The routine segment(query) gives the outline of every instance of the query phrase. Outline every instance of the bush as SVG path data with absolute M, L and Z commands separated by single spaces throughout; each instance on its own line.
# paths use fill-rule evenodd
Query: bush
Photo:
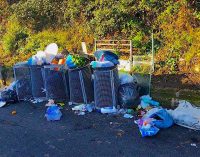
M 32 35 L 27 38 L 27 43 L 22 51 L 27 54 L 29 53 L 33 53 L 32 54 L 39 50 L 44 50 L 47 45 L 51 43 L 55 43 L 58 45 L 59 49 L 59 51 L 63 51 L 61 50 L 66 49 L 71 52 L 74 51 L 74 53 L 76 53 L 81 50 L 81 42 L 84 41 L 85 41 L 88 46 L 89 50 L 91 47 L 92 44 L 93 46 L 93 36 L 88 33 L 86 28 L 87 27 L 76 24 L 78 25 L 74 25 L 74 27 L 71 27 L 66 30 L 51 30 L 53 29 L 45 30 L 43 31 Z
M 65 10 L 64 2 L 60 0 L 21 0 L 20 2 L 12 6 L 14 12 L 20 21 L 25 26 L 27 26 L 32 29 L 36 31 L 40 31 L 44 29 L 51 28 L 55 28 L 59 25 L 62 26 L 64 18 L 64 8 Z
M 29 30 L 24 27 L 22 27 L 18 21 L 14 18 L 11 18 L 7 24 L 6 31 L 6 32 L 3 36 L 3 37 L 2 41 L 4 50 L 6 54 L 11 54 L 13 55 L 18 53 L 22 50 L 26 43 L 26 39 L 27 39 L 29 35 Z

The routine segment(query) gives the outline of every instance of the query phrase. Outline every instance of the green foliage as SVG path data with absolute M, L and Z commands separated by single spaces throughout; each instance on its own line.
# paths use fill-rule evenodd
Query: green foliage
M 65 48 L 72 52 L 76 53 L 81 50 L 81 42 L 86 41 L 89 52 L 93 52 L 93 46 L 94 38 L 99 39 L 127 39 L 132 40 L 134 48 L 138 49 L 140 55 L 151 52 L 151 33 L 154 32 L 155 41 L 155 45 L 154 49 L 156 53 L 156 66 L 161 72 L 170 73 L 175 73 L 181 71 L 179 59 L 185 60 L 187 67 L 192 67 L 199 61 L 200 55 L 200 9 L 198 1 L 183 0 L 179 1 L 175 0 L 93 0 L 89 1 L 85 0 L 16 0 L 8 4 L 6 0 L 1 0 L 0 7 L 0 61 L 11 65 L 20 60 L 24 60 L 38 50 L 43 50 L 49 43 L 54 42 L 58 44 L 60 51 Z M 12 57 L 12 60 L 7 60 L 8 57 Z M 117 55 L 119 53 L 116 48 Z
M 167 67 L 168 65 L 169 73 L 173 74 L 177 72 L 178 70 L 178 62 L 177 58 L 168 58 L 166 62 Z
M 88 59 L 85 58 L 85 57 L 78 55 L 72 55 L 72 60 L 76 65 L 78 67 L 83 67 L 87 65 L 88 63 Z
M 168 6 L 165 11 L 161 14 L 160 15 L 158 19 L 160 20 L 160 27 L 162 31 L 161 37 L 163 44 L 163 45 L 159 51 L 157 56 L 160 61 L 165 61 L 166 68 L 167 66 L 168 68 L 168 73 L 174 73 L 178 71 L 178 69 L 181 70 L 179 67 L 179 59 L 182 59 L 181 58 L 185 60 L 187 64 L 185 65 L 191 65 L 191 63 L 192 59 L 196 57 L 200 54 L 199 50 L 200 42 L 199 33 L 200 35 L 199 28 L 199 24 L 198 26 L 199 21 L 194 15 L 192 10 L 188 9 L 188 3 L 185 2 L 187 1 L 178 1 L 172 5 Z
M 60 51 L 65 48 L 68 37 L 67 39 L 67 33 L 63 31 L 46 30 L 41 32 L 40 32 L 36 34 L 31 35 L 27 40 L 27 44 L 25 46 L 23 50 L 26 53 L 35 53 L 35 52 L 40 50 L 44 50 L 46 46 L 50 43 L 56 43 L 58 46 Z
M 153 69 L 152 70 L 152 66 L 151 65 L 147 65 L 143 64 L 144 65 L 134 65 L 131 70 L 133 73 L 149 74 L 151 74 Z
M 13 5 L 12 7 L 14 11 L 14 12 L 22 24 L 27 26 L 33 29 L 33 30 L 40 31 L 45 28 L 55 28 L 58 26 L 62 26 L 63 22 L 64 9 L 64 2 L 61 0 L 21 0 L 20 2 Z
M 8 23 L 7 26 L 7 30 L 5 34 L 4 35 L 2 40 L 4 49 L 6 54 L 12 54 L 19 53 L 21 49 L 25 46 L 27 37 L 29 36 L 29 30 L 21 26 L 19 22 L 14 18 L 11 18 Z

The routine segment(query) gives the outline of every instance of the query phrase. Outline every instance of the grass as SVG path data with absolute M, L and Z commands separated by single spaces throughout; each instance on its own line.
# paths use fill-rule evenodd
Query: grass
M 176 95 L 177 89 L 171 88 L 157 88 L 153 87 L 151 91 L 151 95 L 153 98 L 154 99 L 160 102 L 163 107 L 169 107 L 171 106 L 171 102 L 172 98 L 176 98 Z M 180 90 L 179 100 L 180 98 L 180 100 L 184 100 L 188 101 L 193 104 L 200 107 L 200 91 L 188 90 Z

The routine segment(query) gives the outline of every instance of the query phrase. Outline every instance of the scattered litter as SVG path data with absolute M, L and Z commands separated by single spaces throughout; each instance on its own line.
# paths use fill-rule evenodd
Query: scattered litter
M 45 106 L 49 107 L 50 106 L 54 106 L 55 104 L 54 100 L 53 99 L 49 99 L 47 104 Z
M 200 130 L 200 108 L 198 107 L 193 106 L 193 105 L 186 101 L 182 100 L 183 101 L 179 101 L 179 103 L 178 107 L 174 110 L 168 110 L 168 112 L 172 117 L 175 123 L 178 125 L 188 128 L 196 130 Z
M 160 129 L 155 126 L 154 125 L 153 123 L 154 119 L 152 118 L 147 118 L 145 119 L 140 119 L 135 121 L 135 122 L 138 126 L 141 134 L 143 138 L 144 137 L 149 136 L 153 136 L 157 134 Z
M 4 101 L 0 101 L 0 107 L 2 107 L 6 105 L 6 102 Z
M 46 117 L 48 121 L 55 121 L 60 120 L 60 119 L 62 115 L 61 110 L 60 112 L 60 107 L 58 107 L 58 106 L 54 104 L 54 105 L 49 106 L 46 111 L 45 117 Z
M 134 110 L 132 109 L 127 109 L 127 113 L 129 114 L 133 114 L 134 112 Z
M 197 148 L 197 145 L 195 143 L 191 143 L 191 147 L 192 146 Z
M 117 113 L 120 114 L 126 114 L 127 113 L 127 109 L 122 108 L 118 110 Z
M 46 98 L 36 98 L 30 101 L 33 103 L 34 103 L 34 104 L 43 102 L 47 100 Z
M 85 115 L 86 113 L 81 111 L 76 113 L 78 114 L 76 115 Z
M 66 104 L 64 103 L 60 103 L 62 102 L 56 104 L 60 105 L 62 107 Z
M 75 114 L 80 115 L 85 115 L 87 111 L 88 112 L 91 112 L 95 109 L 94 104 L 80 104 L 82 105 L 78 105 L 72 108 L 73 111 L 75 111 Z
M 129 114 L 124 114 L 124 116 L 123 117 L 128 119 L 129 117 L 130 119 L 133 118 L 133 115 Z
M 101 108 L 99 111 L 100 113 L 105 114 L 110 114 L 119 115 L 123 115 L 123 117 L 129 119 L 129 118 L 133 118 L 133 114 L 132 116 L 133 112 L 133 109 L 126 109 L 120 108 L 122 109 L 117 109 L 114 107 L 103 107 L 105 108 Z M 109 123 L 112 124 L 112 122 Z
M 120 128 L 117 132 L 117 136 L 120 137 L 122 137 L 125 133 L 125 131 L 121 130 Z
M 17 113 L 15 110 L 11 112 L 12 115 L 16 115 Z
M 145 95 L 141 97 L 140 96 L 141 102 L 141 104 L 140 104 L 143 109 L 148 108 L 146 107 L 151 106 L 158 107 L 160 105 L 159 102 L 152 100 L 152 99 L 149 95 Z
M 117 113 L 117 109 L 114 107 L 103 107 L 105 108 L 101 108 L 101 110 L 100 110 L 102 114 L 110 114 Z

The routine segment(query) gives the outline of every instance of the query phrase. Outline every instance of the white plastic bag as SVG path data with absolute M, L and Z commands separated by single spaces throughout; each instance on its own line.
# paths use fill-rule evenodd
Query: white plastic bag
M 120 85 L 130 83 L 136 82 L 138 81 L 134 78 L 132 78 L 134 77 L 127 73 L 119 73 L 120 84 L 122 84 Z
M 179 103 L 178 107 L 174 110 L 168 110 L 168 112 L 173 118 L 174 122 L 178 125 L 188 128 L 196 130 L 200 130 L 200 108 L 194 106 L 188 102 L 186 101 L 179 101 Z

